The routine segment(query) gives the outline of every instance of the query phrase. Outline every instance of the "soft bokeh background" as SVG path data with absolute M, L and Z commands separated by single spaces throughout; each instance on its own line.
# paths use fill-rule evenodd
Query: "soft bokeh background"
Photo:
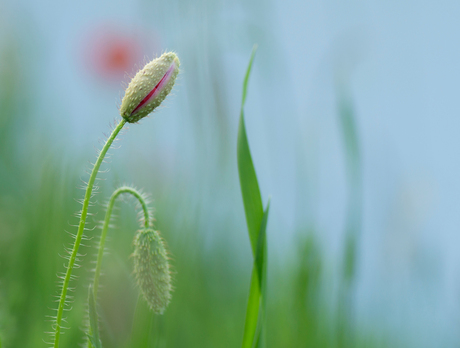
M 236 167 L 236 137 L 243 77 L 253 43 L 259 45 L 249 89 L 246 111 L 247 131 L 264 201 L 273 197 L 268 227 L 269 258 L 267 347 L 458 347 L 460 343 L 460 121 L 460 45 L 460 3 L 453 1 L 246 1 L 212 0 L 190 1 L 89 1 L 69 2 L 20 0 L 0 2 L 0 336 L 4 347 L 44 347 L 51 324 L 45 320 L 56 306 L 57 273 L 64 271 L 64 246 L 70 245 L 79 204 L 84 192 L 79 189 L 97 149 L 117 117 L 124 84 L 143 63 L 166 50 L 176 50 L 181 60 L 182 73 L 173 94 L 154 115 L 125 131 L 103 177 L 88 226 L 93 228 L 103 216 L 103 204 L 117 185 L 130 182 L 150 193 L 156 212 L 157 226 L 167 241 L 173 258 L 176 291 L 165 316 L 153 318 L 151 346 L 168 347 L 228 347 L 240 345 L 252 262 Z M 131 242 L 138 223 L 131 203 L 119 203 L 117 227 L 111 230 L 99 304 L 105 347 L 126 347 L 130 336 L 137 296 L 131 277 Z M 87 289 L 99 229 L 87 232 L 90 237 L 76 287 L 63 347 L 77 347 L 81 342 Z M 356 265 L 351 282 L 342 280 L 347 236 L 350 227 L 355 237 Z M 139 331 L 149 332 L 149 315 L 138 310 Z M 347 310 L 340 310 L 344 292 Z

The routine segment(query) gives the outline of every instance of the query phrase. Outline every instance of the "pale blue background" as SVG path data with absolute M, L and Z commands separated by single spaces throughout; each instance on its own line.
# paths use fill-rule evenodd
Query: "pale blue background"
M 360 324 L 406 347 L 458 347 L 460 340 L 460 102 L 460 3 L 456 1 L 226 1 L 86 1 L 70 2 L 21 0 L 10 2 L 0 1 L 0 46 L 13 43 L 19 53 L 22 77 L 29 80 L 27 94 L 35 117 L 23 128 L 32 141 L 22 149 L 38 161 L 47 156 L 39 151 L 41 141 L 52 142 L 67 163 L 84 160 L 117 116 L 116 106 L 124 92 L 120 84 L 109 84 L 91 75 L 82 62 L 81 48 L 91 31 L 106 22 L 125 30 L 160 37 L 161 50 L 175 50 L 181 59 L 183 69 L 175 94 L 155 116 L 129 128 L 123 137 L 121 149 L 114 152 L 117 171 L 123 167 L 128 171 L 119 178 L 147 187 L 150 173 L 162 177 L 167 184 L 153 194 L 184 195 L 183 209 L 193 209 L 202 223 L 204 240 L 210 248 L 219 235 L 220 218 L 231 205 L 239 207 L 235 215 L 236 229 L 233 242 L 247 244 L 236 166 L 236 139 L 242 80 L 253 43 L 259 43 L 246 109 L 248 135 L 265 202 L 272 195 L 269 238 L 272 265 L 289 262 L 298 234 L 313 228 L 327 257 L 325 288 L 333 294 L 341 257 L 347 193 L 344 150 L 338 121 L 336 81 L 343 81 L 354 103 L 363 160 L 363 223 L 356 297 Z M 213 81 L 218 83 L 226 116 L 220 123 L 216 120 L 217 108 Z M 222 161 L 220 149 L 230 157 Z M 151 59 L 155 52 L 144 52 Z

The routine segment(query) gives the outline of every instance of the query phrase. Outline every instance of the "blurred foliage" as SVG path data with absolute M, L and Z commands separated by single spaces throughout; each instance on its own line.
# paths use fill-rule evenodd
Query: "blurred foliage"
M 76 200 L 82 197 L 79 160 L 68 166 L 62 159 L 62 155 L 43 138 L 39 149 L 20 140 L 29 115 L 26 95 L 27 85 L 15 63 L 17 51 L 13 46 L 3 50 L 0 78 L 0 332 L 2 347 L 45 347 L 46 332 L 51 330 L 51 324 L 45 317 L 54 314 L 55 302 L 58 291 L 58 274 L 64 271 L 65 248 L 72 244 L 72 238 L 66 231 L 74 234 L 76 218 L 72 218 L 81 206 Z M 105 258 L 98 312 L 101 318 L 101 338 L 105 348 L 134 347 L 236 347 L 241 344 L 250 275 L 251 261 L 243 268 L 238 259 L 242 253 L 239 243 L 229 244 L 226 239 L 213 241 L 212 247 L 206 247 L 200 228 L 202 223 L 194 210 L 177 211 L 187 197 L 170 195 L 155 197 L 157 226 L 168 243 L 174 268 L 175 289 L 171 305 L 163 316 L 154 316 L 146 310 L 132 279 L 130 255 L 134 233 L 137 226 L 135 214 L 122 203 L 116 227 L 109 232 L 109 255 Z M 343 345 L 337 338 L 337 318 L 322 291 L 325 285 L 323 255 L 315 239 L 315 231 L 301 231 L 296 255 L 280 269 L 270 270 L 268 276 L 267 347 L 338 347 Z M 75 287 L 72 310 L 67 313 L 66 329 L 62 339 L 62 347 L 73 348 L 84 342 L 83 328 L 86 315 L 87 291 L 96 250 L 95 238 L 87 241 L 81 266 L 75 273 L 79 278 L 70 285 Z M 103 216 L 102 202 L 114 184 L 109 180 L 101 183 L 101 191 L 91 212 L 96 214 L 89 227 L 96 225 L 98 216 Z M 228 206 L 227 215 L 215 224 L 230 235 L 234 226 L 229 221 L 244 220 L 244 215 L 235 215 L 236 210 Z M 351 347 L 378 347 L 370 335 L 357 331 Z M 161 177 L 152 177 L 152 186 L 161 186 Z M 87 233 L 90 238 L 97 236 L 100 230 L 96 229 Z M 215 128 L 222 130 L 226 127 L 218 121 Z M 30 151 L 18 151 L 23 146 L 30 147 Z M 215 82 L 215 94 L 221 95 Z M 225 145 L 229 142 L 228 138 L 223 137 Z M 224 120 L 225 115 L 217 119 Z

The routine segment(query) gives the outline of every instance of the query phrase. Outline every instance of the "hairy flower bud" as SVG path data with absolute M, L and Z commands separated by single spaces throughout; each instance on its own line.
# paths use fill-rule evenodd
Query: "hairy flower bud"
M 146 64 L 142 70 L 138 71 L 126 90 L 120 109 L 121 116 L 129 123 L 134 123 L 146 116 L 159 106 L 170 92 L 174 84 L 179 71 L 180 62 L 176 54 L 172 52 L 168 52 Z
M 163 241 L 158 232 L 152 229 L 139 230 L 134 240 L 134 245 L 135 249 L 133 254 L 134 264 L 134 272 L 137 283 L 142 293 L 144 298 L 151 308 L 155 313 L 162 314 L 166 308 L 171 298 L 172 287 L 171 282 L 170 268 L 166 249 Z

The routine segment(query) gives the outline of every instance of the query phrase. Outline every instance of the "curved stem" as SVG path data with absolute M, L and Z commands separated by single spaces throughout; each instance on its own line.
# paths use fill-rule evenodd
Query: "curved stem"
M 85 226 L 89 203 L 92 193 L 95 180 L 103 160 L 108 150 L 116 137 L 127 121 L 123 118 L 115 128 L 103 147 L 94 165 L 88 182 L 84 199 L 77 232 L 74 244 L 67 268 L 66 274 L 63 282 L 56 319 L 55 325 L 54 348 L 58 348 L 59 344 L 61 329 L 61 324 L 67 293 L 68 287 L 80 244 L 82 239 Z
M 109 200 L 105 217 L 102 229 L 101 236 L 98 249 L 98 253 L 93 284 L 93 290 L 94 302 L 97 302 L 97 294 L 99 286 L 99 281 L 106 238 L 109 226 L 114 205 L 116 200 L 121 194 L 128 193 L 132 195 L 137 198 L 142 208 L 144 216 L 144 228 L 149 228 L 150 222 L 150 216 L 148 210 L 147 204 L 144 196 L 134 188 L 126 186 L 122 186 L 114 191 L 112 195 Z M 90 326 L 88 330 L 88 335 L 91 336 L 93 332 Z M 92 348 L 93 347 L 90 341 L 88 339 L 88 348 Z
M 127 186 L 123 186 L 114 191 L 110 199 L 108 204 L 103 226 L 102 228 L 101 237 L 98 250 L 98 254 L 93 285 L 94 297 L 96 301 L 97 297 L 97 292 L 99 284 L 99 280 L 104 249 L 107 232 L 108 230 L 112 212 L 116 200 L 122 193 L 127 193 L 131 194 L 138 199 L 143 211 L 144 215 L 144 227 L 148 229 L 150 222 L 150 218 L 146 201 L 142 194 L 135 189 Z

